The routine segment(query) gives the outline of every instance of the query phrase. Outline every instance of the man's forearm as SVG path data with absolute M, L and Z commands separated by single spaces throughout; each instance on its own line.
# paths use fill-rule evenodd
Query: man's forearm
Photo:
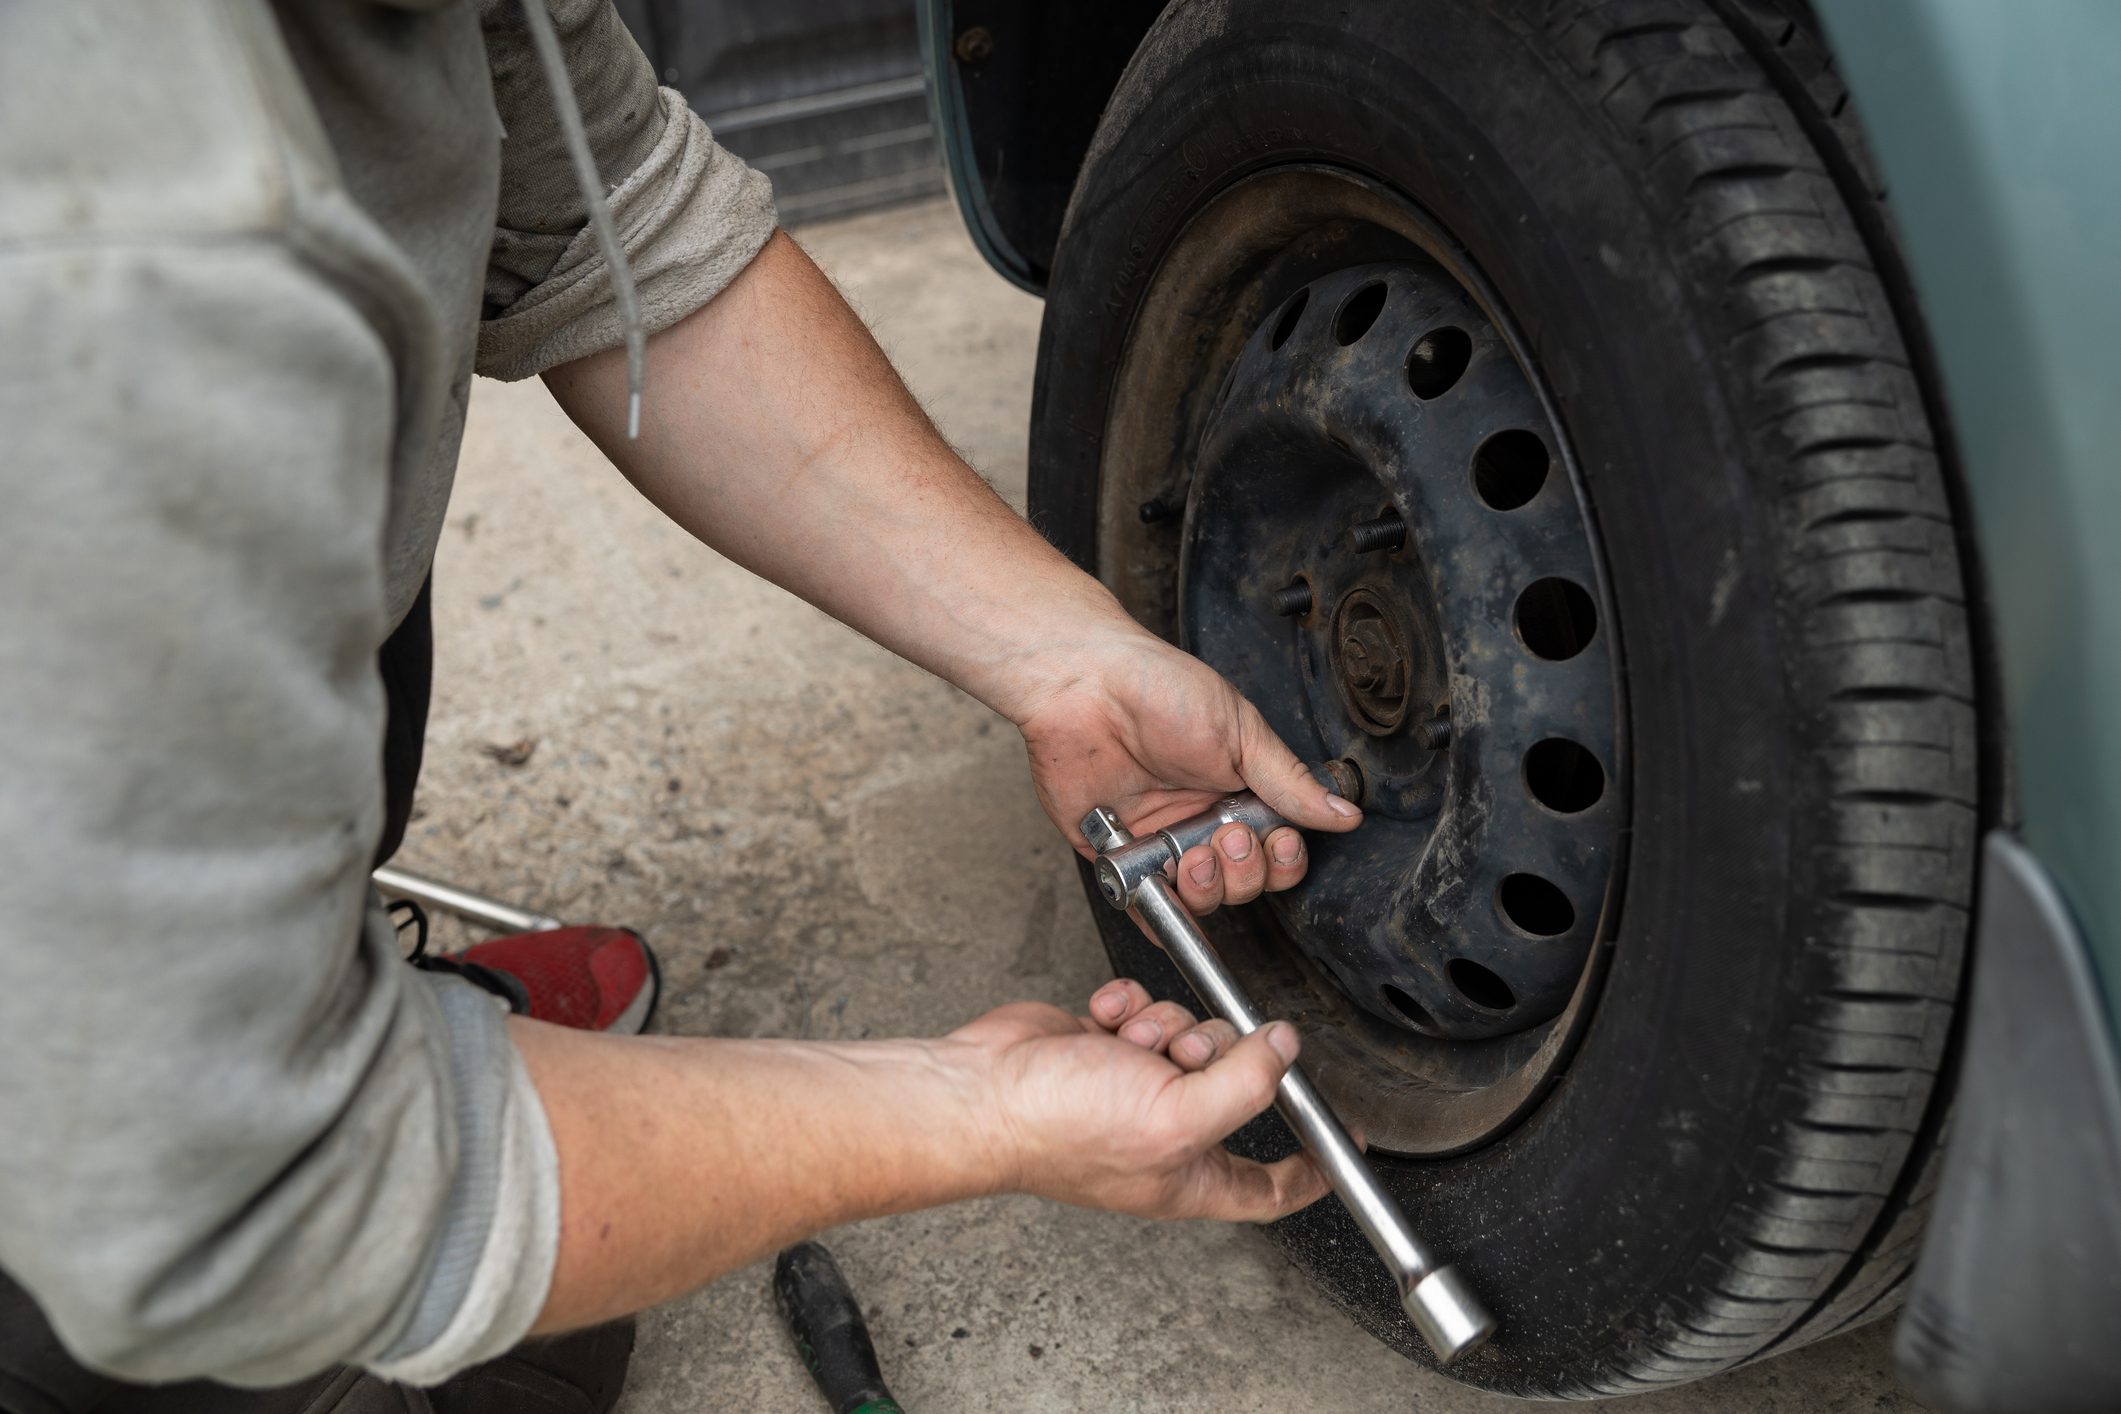
M 707 305 L 652 339 L 641 436 L 626 440 L 623 355 L 614 350 L 556 368 L 546 380 L 567 412 L 651 500 L 703 541 L 1013 717 L 1074 648 L 1130 623 L 1111 596 L 1044 542 L 942 441 L 844 299 L 787 236 L 778 233 L 740 277 Z
M 1277 1021 L 1241 1039 L 1226 1021 L 1195 1025 L 1192 1015 L 1127 980 L 1101 987 L 1083 1018 L 1033 1002 L 1000 1007 L 937 1040 L 839 1043 L 608 1038 L 516 1020 L 511 1024 L 552 1129 L 560 1164 L 561 1216 L 557 1265 L 537 1330 L 549 1332 L 609 1319 L 694 1287 L 825 1226 L 1010 1190 L 1148 1217 L 1268 1221 L 1312 1202 L 1325 1191 L 1320 1170 L 1300 1155 L 1265 1166 L 1227 1153 L 1220 1141 L 1267 1106 L 1299 1048 L 1293 1027 Z
M 561 1241 L 552 1286 L 536 1329 L 544 1333 L 608 1320 L 688 1290 L 824 1227 L 997 1191 L 1012 1180 L 977 1071 L 953 1063 L 951 1042 L 820 1043 L 604 1037 L 518 1020 L 511 1024 L 551 1124 L 561 1165 Z

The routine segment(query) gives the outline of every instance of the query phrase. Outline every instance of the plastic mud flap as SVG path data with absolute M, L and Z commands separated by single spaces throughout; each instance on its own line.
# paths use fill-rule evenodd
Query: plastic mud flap
M 1939 1196 L 1896 1340 L 1902 1372 L 1928 1402 L 1953 1414 L 2038 1410 L 2051 1414 L 2090 1414 L 2121 1408 L 2121 1065 L 2099 987 L 2068 906 L 2034 855 L 2000 831 L 1986 839 L 1967 1046 Z

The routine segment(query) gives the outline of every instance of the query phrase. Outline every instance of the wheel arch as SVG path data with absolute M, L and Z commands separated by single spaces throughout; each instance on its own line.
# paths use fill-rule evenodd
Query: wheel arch
M 1107 0 L 1093 7 L 1047 5 L 1033 0 L 919 0 L 920 33 L 930 101 L 953 194 L 978 250 L 995 270 L 1020 288 L 1043 296 L 1070 196 L 1108 100 L 1143 39 L 1165 7 L 1164 0 Z

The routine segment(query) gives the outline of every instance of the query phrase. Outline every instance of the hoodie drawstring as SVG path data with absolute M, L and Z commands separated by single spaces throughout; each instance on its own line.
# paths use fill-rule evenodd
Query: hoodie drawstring
M 628 412 L 627 437 L 637 439 L 645 374 L 645 335 L 632 273 L 619 242 L 551 18 L 543 0 L 522 0 L 522 8 L 555 107 L 580 191 L 607 267 L 621 322 L 627 359 Z

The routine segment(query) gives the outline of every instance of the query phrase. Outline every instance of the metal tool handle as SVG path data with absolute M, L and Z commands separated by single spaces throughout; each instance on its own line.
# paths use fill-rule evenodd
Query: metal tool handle
M 1208 843 L 1217 830 L 1231 823 L 1244 823 L 1260 838 L 1288 823 L 1250 791 L 1223 797 L 1206 811 L 1138 840 L 1128 836 L 1110 851 L 1101 849 L 1096 869 L 1100 890 L 1115 907 L 1127 908 L 1126 899 L 1151 875 L 1159 874 L 1193 847 Z
M 1438 1265 L 1325 1100 L 1298 1065 L 1290 1067 L 1278 1086 L 1276 1107 L 1316 1159 L 1329 1182 L 1393 1276 L 1410 1321 L 1441 1362 L 1448 1363 L 1492 1335 L 1497 1324 L 1454 1267 Z M 1082 823 L 1083 833 L 1099 855 L 1099 884 L 1114 907 L 1132 908 L 1210 1011 L 1230 1022 L 1241 1035 L 1257 1030 L 1262 1020 L 1159 868 L 1107 870 L 1111 857 L 1138 844 L 1111 809 L 1098 806 Z M 1260 835 L 1285 822 L 1247 792 L 1220 804 L 1238 807 Z M 1175 858 L 1184 851 L 1163 837 L 1191 838 L 1206 819 L 1210 833 L 1222 823 L 1220 808 L 1151 838 Z M 1114 898 L 1114 883 L 1122 884 L 1122 896 Z
M 424 906 L 448 912 L 499 931 L 517 933 L 557 930 L 564 926 L 560 920 L 523 909 L 390 866 L 377 867 L 371 876 L 378 890 L 389 897 L 410 899 Z

